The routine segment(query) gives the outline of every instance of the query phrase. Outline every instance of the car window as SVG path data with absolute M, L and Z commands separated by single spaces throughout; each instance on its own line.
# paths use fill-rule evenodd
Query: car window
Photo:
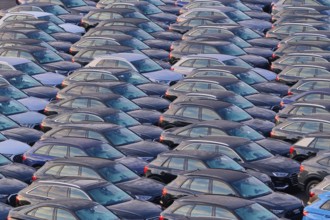
M 69 191 L 69 198 L 80 199 L 90 199 L 83 191 L 78 189 L 74 188 L 71 187 Z
M 38 149 L 33 153 L 35 154 L 44 155 L 48 155 L 48 151 L 51 146 L 52 145 L 45 145 L 47 146 L 43 146 Z
M 184 167 L 185 159 L 183 158 L 172 157 L 169 162 L 168 167 L 169 168 L 173 169 L 184 170 Z
M 183 111 L 182 116 L 185 117 L 189 118 L 198 119 L 199 117 L 199 108 L 197 107 L 186 107 Z
M 233 150 L 227 147 L 219 145 L 218 148 L 218 152 L 223 154 L 226 155 L 232 159 L 236 160 L 234 159 L 236 159 L 240 161 L 242 161 L 242 160 L 238 154 Z
M 188 159 L 187 164 L 187 170 L 191 171 L 195 170 L 199 170 L 204 169 L 207 167 L 200 161 L 192 159 Z
M 51 220 L 53 217 L 54 208 L 50 207 L 45 207 L 47 206 L 38 208 L 37 209 L 36 211 L 35 209 L 34 216 L 41 219 L 47 219 Z M 27 213 L 29 216 L 30 211 L 29 213 Z
M 320 126 L 321 123 L 317 122 L 305 122 L 301 128 L 301 132 L 304 133 L 310 133 L 314 132 L 321 131 Z
M 65 210 L 61 209 L 57 209 L 56 212 L 56 220 L 77 220 L 71 213 Z
M 214 180 L 213 179 L 212 186 L 212 194 L 227 195 L 235 195 L 235 192 L 225 183 L 220 181 Z
M 70 117 L 69 121 L 72 122 L 78 122 L 85 121 L 86 119 L 86 114 L 82 113 L 73 113 Z
M 87 132 L 86 130 L 78 129 L 71 129 L 71 130 L 68 136 L 77 137 L 86 137 L 86 132 Z
M 27 192 L 27 194 L 29 194 L 33 195 L 46 197 L 49 190 L 51 186 L 38 186 L 33 189 Z
M 219 129 L 215 128 L 211 128 L 210 135 L 213 136 L 223 135 L 228 136 L 226 135 L 228 134 L 223 131 Z
M 218 207 L 216 207 L 215 210 L 215 217 L 227 219 L 233 220 L 237 220 L 236 216 L 229 211 L 225 209 Z
M 181 91 L 191 91 L 191 87 L 194 85 L 191 83 L 184 83 L 180 85 L 175 88 L 174 90 Z
M 206 143 L 201 143 L 198 148 L 200 150 L 212 152 L 217 152 L 217 146 L 216 144 Z
M 300 128 L 302 124 L 302 122 L 294 122 L 290 124 L 281 128 L 284 130 L 289 131 L 293 131 L 295 132 L 300 131 Z
M 58 157 L 66 157 L 67 155 L 68 148 L 67 146 L 59 145 L 55 145 L 50 149 L 49 154 L 49 156 Z
M 195 60 L 194 59 L 190 59 L 190 60 L 185 61 L 179 66 L 186 67 L 192 67 L 193 64 Z
M 209 179 L 199 178 L 194 178 L 191 183 L 190 185 L 190 189 L 196 191 L 200 192 L 209 193 L 209 185 L 210 181 Z
M 87 108 L 88 106 L 88 99 L 82 98 L 84 99 L 75 99 L 72 103 L 72 107 L 75 108 Z
M 212 217 L 212 211 L 213 207 L 212 206 L 202 205 L 197 205 L 192 209 L 191 214 L 191 216 L 196 217 Z
M 315 138 L 313 142 L 311 144 L 313 147 L 318 149 L 325 150 L 330 150 L 330 139 L 326 138 Z
M 59 137 L 68 136 L 68 134 L 70 131 L 70 129 L 62 129 L 55 132 L 56 133 L 49 135 L 52 137 Z
M 48 193 L 48 197 L 54 199 L 58 198 L 59 199 L 63 199 L 68 197 L 68 187 L 64 186 L 52 186 L 49 191 Z
M 192 66 L 195 68 L 200 68 L 209 66 L 209 60 L 205 59 L 196 59 Z
M 307 101 L 316 100 L 320 100 L 321 98 L 321 94 L 309 94 L 307 95 L 306 95 L 298 99 L 298 101 Z
M 75 166 L 68 165 L 64 166 L 62 170 L 60 172 L 60 176 L 79 176 L 79 166 Z
M 329 210 L 330 212 L 330 200 L 329 200 L 323 204 L 320 208 L 324 210 Z
M 98 178 L 98 179 L 101 178 L 100 175 L 93 170 L 89 168 L 85 167 L 82 167 L 81 176 L 85 177 Z
M 296 107 L 298 108 L 291 110 L 294 111 L 295 109 L 295 113 L 293 114 L 300 115 L 309 115 L 313 113 L 313 111 L 314 107 L 306 106 L 302 106 L 300 107 Z
M 191 137 L 198 137 L 207 136 L 208 134 L 208 127 L 198 127 L 191 129 L 190 136 Z
M 102 135 L 96 132 L 92 131 L 88 131 L 88 133 L 87 137 L 93 139 L 99 140 L 104 142 L 108 142 L 106 138 Z
M 214 111 L 210 109 L 206 108 L 202 108 L 201 110 L 202 110 L 201 114 L 202 120 L 216 120 L 221 119 L 218 114 Z
M 322 126 L 322 131 L 325 132 L 330 132 L 330 124 L 328 123 L 323 123 Z
M 78 148 L 74 147 L 69 147 L 69 157 L 84 156 L 88 156 L 84 151 Z
M 187 216 L 190 211 L 192 207 L 192 205 L 185 205 L 183 206 L 182 206 L 177 209 L 173 212 L 175 214 Z
M 52 175 L 58 175 L 58 174 L 60 170 L 63 166 L 54 166 L 52 167 L 45 172 L 45 174 Z
M 330 157 L 325 157 L 327 158 L 324 158 L 318 161 L 318 163 L 324 166 L 330 167 Z

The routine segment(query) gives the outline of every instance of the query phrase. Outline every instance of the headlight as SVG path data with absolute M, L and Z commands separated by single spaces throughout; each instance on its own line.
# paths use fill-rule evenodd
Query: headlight
M 260 176 L 260 180 L 264 182 L 266 182 L 271 181 L 271 180 L 269 176 L 265 174 L 261 174 Z
M 272 211 L 275 215 L 279 215 L 283 213 L 284 211 L 285 210 L 274 209 L 270 209 L 270 211 Z
M 146 201 L 152 198 L 152 196 L 142 195 L 136 195 L 136 198 L 139 200 Z
M 8 195 L 6 194 L 0 194 L 0 199 L 2 199 L 8 197 Z
M 143 160 L 147 162 L 151 162 L 149 161 L 153 160 L 154 157 L 138 157 L 138 158 Z
M 276 177 L 284 177 L 288 176 L 288 173 L 280 172 L 273 172 L 272 174 Z

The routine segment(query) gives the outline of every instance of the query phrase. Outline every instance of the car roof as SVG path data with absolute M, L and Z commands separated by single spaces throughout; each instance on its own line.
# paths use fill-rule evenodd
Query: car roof
M 21 11 L 19 12 L 12 12 L 5 14 L 8 15 L 20 15 L 24 14 L 31 15 L 37 17 L 47 16 L 51 15 L 49 16 L 54 16 L 53 14 L 45 12 L 33 11 Z
M 307 120 L 314 121 L 319 121 L 330 122 L 330 114 L 326 113 L 322 113 L 324 114 L 318 114 L 306 115 L 291 117 L 290 117 L 286 120 L 293 121 Z
M 78 129 L 78 128 L 90 130 L 102 131 L 107 130 L 111 130 L 123 128 L 123 127 L 114 124 L 106 123 L 99 123 L 97 124 L 64 124 L 59 126 L 58 128 L 74 128 Z
M 52 138 L 51 136 L 50 138 L 42 139 L 35 143 L 35 145 L 43 145 L 41 146 L 48 144 L 65 144 L 73 146 L 76 146 L 80 148 L 91 147 L 103 144 L 105 143 L 99 140 L 88 138 L 70 137 Z
M 222 85 L 226 85 L 241 82 L 239 79 L 232 78 L 226 77 L 195 77 L 191 78 L 185 78 L 181 81 L 184 82 L 203 82 L 216 83 Z
M 47 164 L 53 165 L 54 164 L 68 164 L 85 165 L 91 167 L 100 168 L 98 167 L 103 167 L 111 165 L 113 166 L 120 163 L 106 159 L 91 157 L 71 157 L 69 158 L 57 158 L 53 160 L 49 161 L 47 161 Z
M 39 180 L 36 182 L 34 182 L 32 186 L 41 185 L 52 185 L 54 184 L 59 185 L 63 185 L 70 186 L 78 188 L 87 188 L 92 187 L 96 185 L 100 185 L 111 184 L 107 181 L 102 179 L 75 178 L 71 177 L 59 177 L 61 178 L 57 178 L 50 180 Z
M 244 172 L 232 170 L 218 169 L 206 169 L 204 170 L 198 170 L 191 172 L 183 174 L 183 176 L 194 177 L 206 177 L 210 178 L 219 179 L 223 180 L 227 182 L 235 182 L 252 176 Z
M 197 99 L 195 100 L 183 101 L 175 103 L 172 105 L 177 106 L 188 105 L 209 107 L 212 108 L 217 109 L 222 108 L 226 108 L 232 106 L 233 106 L 233 104 L 226 102 L 224 102 L 216 100 L 211 100 L 213 101 L 201 99 Z
M 116 54 L 108 55 L 98 56 L 97 58 L 101 59 L 105 59 L 109 58 L 107 59 L 115 58 L 120 57 L 118 58 L 123 58 L 130 62 L 134 61 L 148 58 L 149 57 L 143 54 L 131 53 L 114 53 Z
M 319 107 L 327 109 L 330 109 L 330 102 L 328 102 L 324 100 L 306 100 L 302 101 L 298 101 L 293 103 L 292 105 L 295 106 L 312 106 Z
M 203 160 L 209 159 L 221 156 L 223 156 L 223 154 L 212 152 L 205 151 L 191 150 L 184 150 L 180 151 L 170 151 L 159 154 L 159 157 L 168 157 L 179 156 L 187 158 L 193 158 Z
M 38 203 L 32 206 L 32 207 L 36 207 L 43 206 L 52 206 L 61 207 L 65 209 L 74 210 L 81 209 L 85 207 L 89 207 L 98 205 L 98 203 L 92 201 L 87 199 L 69 199 L 65 198 L 67 199 L 60 199 L 48 200 L 41 202 L 43 203 Z M 26 208 L 29 208 L 30 206 L 26 206 Z
M 187 145 L 191 143 L 210 143 L 219 144 L 227 146 L 239 146 L 251 143 L 252 141 L 248 139 L 239 137 L 231 136 L 220 135 L 218 136 L 210 136 L 198 138 L 190 138 L 182 141 L 182 143 L 183 143 Z
M 15 45 L 13 46 L 9 46 L 0 48 L 0 49 L 13 50 L 17 50 L 26 51 L 30 53 L 32 53 L 38 51 L 46 51 L 50 49 L 43 47 L 39 46 L 23 45 Z
M 16 76 L 28 75 L 23 73 L 23 72 L 16 70 L 0 70 L 0 76 L 1 76 L 5 78 L 18 77 Z
M 18 64 L 33 62 L 25 58 L 17 57 L 10 57 L 0 56 L 0 62 L 5 62 L 11 65 L 20 65 Z

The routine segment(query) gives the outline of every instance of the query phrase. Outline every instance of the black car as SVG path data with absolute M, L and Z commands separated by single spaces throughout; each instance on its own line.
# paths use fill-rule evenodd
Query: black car
M 11 161 L 6 157 L 1 154 L 0 155 L 0 165 L 1 163 L 0 169 L 0 173 L 7 178 L 13 178 L 21 181 L 27 183 L 31 183 L 33 174 L 35 171 L 35 169 L 25 165 L 19 163 L 15 163 Z
M 201 92 L 188 93 L 184 95 L 182 95 L 177 98 L 170 104 L 169 109 L 171 109 L 171 106 L 176 103 L 184 101 L 203 100 L 210 100 L 221 101 L 233 104 L 239 107 L 245 111 L 249 114 L 254 118 L 266 120 L 273 122 L 275 122 L 274 118 L 275 118 L 276 114 L 274 111 L 267 109 L 255 106 L 249 101 L 243 97 L 233 92 L 229 91 L 218 91 L 213 90 L 209 91 Z
M 303 138 L 292 145 L 290 149 L 290 157 L 300 162 L 316 155 L 319 151 L 330 150 L 330 144 L 329 146 L 330 141 L 330 137 L 329 133 L 313 133 L 307 135 Z
M 291 145 L 286 142 L 270 138 L 266 138 L 259 133 L 248 126 L 240 123 L 230 121 L 220 120 L 214 120 L 212 121 L 207 121 L 189 125 L 181 128 L 171 128 L 166 130 L 162 133 L 160 138 L 160 142 L 165 144 L 172 148 L 180 144 L 182 141 L 193 138 L 199 138 L 210 136 L 216 136 L 221 135 L 241 137 L 249 139 L 256 142 L 263 147 L 269 150 L 275 154 L 279 154 L 284 156 L 288 156 L 288 150 Z M 287 152 L 287 154 L 284 153 Z
M 302 138 L 303 136 L 311 133 L 322 132 L 330 132 L 330 114 L 326 113 L 320 114 L 304 115 L 293 117 L 288 118 L 287 120 L 273 128 L 270 135 L 271 137 L 287 141 L 288 142 L 295 142 Z
M 254 201 L 258 203 L 271 211 L 279 217 L 285 217 L 291 219 L 299 219 L 302 217 L 303 205 L 301 200 L 288 194 L 273 191 L 266 185 L 256 178 L 246 173 L 237 171 L 227 170 L 207 169 L 209 170 L 200 170 L 180 175 L 173 181 L 164 187 L 161 201 L 166 207 L 171 204 L 172 204 L 173 200 L 178 199 L 184 196 L 204 194 L 211 194 L 227 196 L 233 196 Z
M 141 74 L 131 69 L 113 69 L 115 68 L 107 69 L 100 68 L 94 67 L 96 68 L 83 68 L 78 70 L 74 72 L 64 79 L 61 85 L 64 87 L 76 82 L 97 82 L 116 81 L 120 81 L 132 84 L 149 95 L 158 95 L 163 96 L 168 88 L 168 86 L 163 84 L 155 83 L 151 81 L 147 78 Z
M 325 100 L 317 100 L 315 101 L 308 101 L 300 102 L 302 101 L 297 101 L 289 105 L 286 105 L 283 109 L 279 111 L 275 117 L 275 120 L 277 124 L 278 124 L 282 122 L 286 119 L 290 117 L 297 117 L 305 115 L 311 115 L 321 113 L 330 113 L 330 102 Z
M 323 77 L 315 78 L 317 77 L 311 78 L 301 79 L 289 89 L 288 94 L 288 95 L 292 95 L 303 92 L 318 89 L 325 89 L 329 88 L 330 84 L 330 77 L 326 76 L 328 77 Z
M 180 95 L 193 92 L 205 92 L 211 90 L 218 90 L 223 91 L 227 90 L 235 93 L 244 97 L 255 105 L 265 108 L 274 110 L 274 111 L 278 110 L 280 106 L 281 98 L 277 96 L 269 94 L 261 93 L 241 80 L 225 77 L 196 77 L 192 78 L 187 78 L 182 80 L 169 88 L 166 93 L 166 97 L 172 100 Z
M 44 114 L 47 115 L 58 114 L 62 112 L 70 111 L 79 108 L 91 108 L 108 107 L 123 111 L 127 113 L 136 119 L 141 123 L 148 123 L 158 125 L 161 114 L 159 111 L 147 109 L 143 109 L 138 105 L 122 96 L 115 94 L 110 95 L 98 94 L 100 95 L 74 97 L 74 98 L 63 100 L 56 100 L 49 103 L 44 110 Z M 151 103 L 149 104 L 157 105 L 157 103 Z
M 164 185 L 154 180 L 143 177 L 141 177 L 125 166 L 119 163 L 104 159 L 88 157 L 90 158 L 82 157 L 75 157 L 71 158 L 57 159 L 48 162 L 34 174 L 33 180 L 48 180 L 51 178 L 70 177 L 79 178 L 84 178 L 103 179 L 114 184 L 120 188 L 134 195 L 141 200 L 146 200 L 155 202 L 159 202 Z M 77 171 L 81 168 L 81 172 Z
M 159 125 L 164 128 L 179 127 L 194 123 L 197 123 L 201 121 L 222 120 L 226 120 L 238 122 L 249 126 L 262 134 L 267 136 L 271 130 L 274 126 L 274 123 L 265 120 L 257 119 L 252 118 L 249 114 L 237 106 L 226 102 L 212 100 L 214 101 L 210 102 L 209 100 L 191 100 L 189 101 L 177 102 L 171 105 L 171 108 L 162 114 Z
M 301 189 L 307 193 L 309 195 L 310 190 L 314 187 L 320 182 L 328 175 L 330 174 L 329 169 L 330 171 L 330 155 L 329 151 L 324 151 L 326 152 L 322 152 L 318 153 L 315 157 L 312 157 L 306 160 L 301 163 L 300 172 L 298 176 L 298 183 Z
M 8 178 L 4 177 L 0 172 L 0 186 L 1 184 L 0 191 L 1 196 L 0 200 L 0 204 L 5 203 L 10 205 L 13 206 L 15 205 L 16 195 L 19 191 L 27 187 L 28 185 L 25 183 L 17 179 L 12 178 Z M 1 213 L 0 215 L 0 219 L 4 219 L 1 217 Z M 1 208 L 0 208 L 1 211 L 3 209 Z
M 83 199 L 95 201 L 102 205 L 117 215 L 120 219 L 131 219 L 155 217 L 155 216 L 159 215 L 160 207 L 145 201 L 140 201 L 135 198 L 124 190 L 104 180 L 94 179 L 87 179 L 59 178 L 61 179 L 47 180 L 42 180 L 35 182 L 17 194 L 17 206 L 34 204 L 50 200 L 67 198 L 68 200 L 73 199 Z M 140 209 L 139 207 L 144 207 L 144 209 Z
M 88 95 L 93 96 L 95 93 L 96 95 L 100 93 L 105 95 L 114 93 L 122 96 L 132 101 L 143 108 L 152 109 L 156 110 L 163 111 L 167 109 L 170 103 L 168 100 L 160 98 L 164 93 L 166 87 L 155 96 L 149 96 L 144 92 L 130 83 L 114 81 L 112 82 L 81 82 L 73 83 L 69 86 L 66 87 L 58 92 L 56 98 L 59 99 L 65 99 L 75 97 L 81 95 Z M 149 104 L 154 102 L 158 103 L 157 108 L 153 107 L 157 107 Z M 157 84 L 154 84 L 155 89 L 157 92 Z
M 271 153 L 280 153 L 283 155 L 288 155 L 289 148 L 284 151 L 283 149 L 277 149 L 277 146 L 273 146 L 269 150 L 250 140 L 244 138 L 225 136 L 220 135 L 216 137 L 212 136 L 201 138 L 191 138 L 182 142 L 175 150 L 196 150 L 203 151 L 205 150 L 211 152 L 221 153 L 228 156 L 237 162 L 246 169 L 267 174 L 272 179 L 275 189 L 282 190 L 295 187 L 297 184 L 297 176 L 299 169 L 299 164 L 291 159 L 278 155 L 275 156 Z
M 64 75 L 66 75 L 75 70 L 81 67 L 81 65 L 64 60 L 61 56 L 54 52 L 50 50 L 43 47 L 22 45 L 24 46 L 21 46 L 4 47 L 0 49 L 0 56 L 12 57 L 13 56 L 22 57 L 27 58 L 39 64 L 48 71 L 55 72 Z
M 116 220 L 121 219 L 103 206 L 95 202 L 89 200 L 83 199 L 64 199 L 60 200 L 58 199 L 32 205 L 19 207 L 10 210 L 8 217 L 10 219 L 38 220 L 41 218 L 52 219 L 56 216 L 66 219 L 84 220 L 86 219 L 95 220 L 99 219 Z
M 199 54 L 222 54 L 240 57 L 245 61 L 256 67 L 267 69 L 269 68 L 269 63 L 267 59 L 261 56 L 250 54 L 231 42 L 225 41 L 213 41 L 207 40 L 203 41 L 195 40 L 189 41 L 181 41 L 178 45 L 174 45 L 173 49 L 170 53 L 172 64 L 174 63 L 182 57 L 186 55 Z
M 240 198 L 230 196 L 210 195 L 195 195 L 181 198 L 175 201 L 172 205 L 162 212 L 160 218 L 161 220 L 194 219 L 235 219 L 243 220 L 256 219 L 279 220 L 277 216 L 267 209 L 260 205 L 254 201 L 247 200 Z

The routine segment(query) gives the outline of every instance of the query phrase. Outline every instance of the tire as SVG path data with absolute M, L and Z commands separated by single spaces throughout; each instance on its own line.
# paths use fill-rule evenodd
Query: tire
M 308 196 L 310 191 L 310 190 L 316 186 L 320 181 L 318 180 L 314 180 L 316 179 L 309 181 L 306 186 L 305 192 Z

